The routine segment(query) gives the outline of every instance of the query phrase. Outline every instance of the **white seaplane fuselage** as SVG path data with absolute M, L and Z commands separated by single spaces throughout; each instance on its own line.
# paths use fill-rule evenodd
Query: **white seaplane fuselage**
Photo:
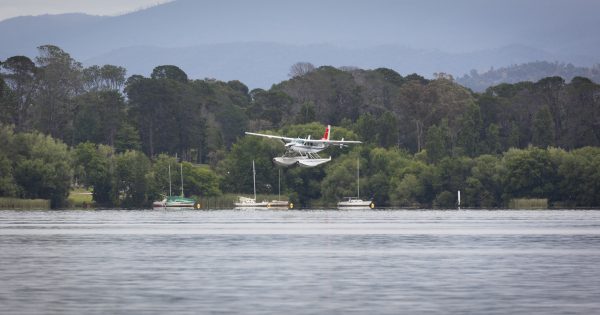
M 292 142 L 285 144 L 285 147 L 290 149 L 301 154 L 316 153 L 320 152 L 326 148 L 325 144 L 321 143 L 307 142 L 303 139 L 299 138 L 300 139 L 293 140 Z

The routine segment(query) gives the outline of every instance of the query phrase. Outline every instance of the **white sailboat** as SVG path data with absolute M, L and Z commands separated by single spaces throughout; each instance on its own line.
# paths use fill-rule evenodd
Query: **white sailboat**
M 280 191 L 281 185 L 281 169 L 278 169 L 278 199 L 276 200 L 272 200 L 272 201 L 268 203 L 268 208 L 277 209 L 288 209 L 286 208 L 292 209 L 294 205 L 290 202 L 283 200 L 281 200 L 281 189 Z
M 256 183 L 255 179 L 256 175 L 254 160 L 253 160 L 252 164 L 253 168 L 253 174 L 254 194 L 254 198 L 245 197 L 241 196 L 238 197 L 238 202 L 235 202 L 234 204 L 236 208 L 248 209 L 251 208 L 267 208 L 269 204 L 267 201 L 263 201 L 259 202 L 256 201 Z
M 359 160 L 357 160 L 357 197 L 346 197 L 344 201 L 340 201 L 337 205 L 338 209 L 373 209 L 376 205 L 370 200 L 364 200 L 360 199 L 360 169 Z

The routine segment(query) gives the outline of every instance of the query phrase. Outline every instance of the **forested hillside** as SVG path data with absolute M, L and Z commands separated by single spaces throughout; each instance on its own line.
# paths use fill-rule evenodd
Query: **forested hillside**
M 597 64 L 590 68 L 581 67 L 577 67 L 571 64 L 558 63 L 558 62 L 553 63 L 542 61 L 533 62 L 494 69 L 493 68 L 485 72 L 481 73 L 475 70 L 457 79 L 457 83 L 470 88 L 480 93 L 489 87 L 504 83 L 516 83 L 526 81 L 530 81 L 534 82 L 542 79 L 546 77 L 557 76 L 569 81 L 576 77 L 585 77 L 597 83 L 600 83 L 600 64 Z
M 330 203 L 355 191 L 354 168 L 356 159 L 362 159 L 361 190 L 375 199 L 378 205 L 426 206 L 452 207 L 456 190 L 465 190 L 465 206 L 505 206 L 510 199 L 522 197 L 548 198 L 552 204 L 567 206 L 600 206 L 600 86 L 587 78 L 575 77 L 568 83 L 561 77 L 548 77 L 537 81 L 493 86 L 481 93 L 475 93 L 453 81 L 450 75 L 438 73 L 433 81 L 416 74 L 403 75 L 386 68 L 367 70 L 353 68 L 315 67 L 305 63 L 292 66 L 291 78 L 266 89 L 250 89 L 241 81 L 190 80 L 184 70 L 172 65 L 157 65 L 149 76 L 127 76 L 126 68 L 110 65 L 84 67 L 58 46 L 40 46 L 35 61 L 21 55 L 2 60 L 0 88 L 0 196 L 53 199 L 53 206 L 62 206 L 70 185 L 76 182 L 93 188 L 95 201 L 101 205 L 131 207 L 147 205 L 167 188 L 165 165 L 175 162 L 174 156 L 184 161 L 191 194 L 198 196 L 217 195 L 224 192 L 240 193 L 252 191 L 251 161 L 256 159 L 258 192 L 272 193 L 277 181 L 277 170 L 270 159 L 284 151 L 280 143 L 242 136 L 244 131 L 270 130 L 290 136 L 320 136 L 326 124 L 334 125 L 332 138 L 361 139 L 365 145 L 326 151 L 335 158 L 327 166 L 311 169 L 284 169 L 282 183 L 284 192 L 294 201 L 304 205 Z

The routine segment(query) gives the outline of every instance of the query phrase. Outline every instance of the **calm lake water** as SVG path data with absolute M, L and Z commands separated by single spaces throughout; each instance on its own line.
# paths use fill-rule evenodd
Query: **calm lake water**
M 600 314 L 600 211 L 243 211 L 0 211 L 0 314 L 397 314 Z

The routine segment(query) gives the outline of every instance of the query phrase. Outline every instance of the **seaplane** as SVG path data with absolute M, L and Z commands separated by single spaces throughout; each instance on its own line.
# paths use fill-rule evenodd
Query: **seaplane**
M 340 148 L 351 144 L 358 144 L 362 143 L 361 141 L 349 140 L 330 140 L 331 126 L 328 125 L 322 138 L 320 139 L 311 139 L 310 135 L 305 138 L 295 138 L 249 132 L 245 132 L 246 135 L 258 136 L 273 139 L 281 140 L 284 144 L 286 150 L 282 156 L 273 158 L 273 162 L 278 165 L 284 167 L 295 166 L 297 165 L 301 167 L 315 167 L 331 161 L 331 157 L 327 158 L 320 157 L 318 153 L 331 146 L 339 146 Z

